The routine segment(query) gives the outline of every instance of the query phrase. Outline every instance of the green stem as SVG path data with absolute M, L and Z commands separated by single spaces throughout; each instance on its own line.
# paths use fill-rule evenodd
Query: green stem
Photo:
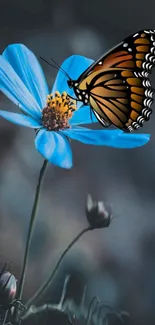
M 23 264 L 21 276 L 18 289 L 17 295 L 16 299 L 21 299 L 23 294 L 23 290 L 25 279 L 26 272 L 27 268 L 29 253 L 32 236 L 34 226 L 36 218 L 36 214 L 38 205 L 40 191 L 44 174 L 47 164 L 47 160 L 44 160 L 42 167 L 40 171 L 38 182 L 36 189 L 35 197 L 32 210 L 31 215 L 28 233 L 25 251 Z M 16 308 L 15 309 L 15 318 L 16 320 L 18 316 L 18 312 Z
M 72 241 L 63 252 L 58 261 L 53 271 L 49 277 L 45 282 L 38 290 L 28 302 L 26 306 L 28 308 L 33 304 L 35 300 L 35 304 L 39 299 L 43 298 L 42 297 L 51 285 L 54 277 L 57 272 L 60 265 L 64 258 L 68 252 L 72 247 L 80 238 L 81 237 L 87 232 L 93 229 L 89 226 L 80 232 Z

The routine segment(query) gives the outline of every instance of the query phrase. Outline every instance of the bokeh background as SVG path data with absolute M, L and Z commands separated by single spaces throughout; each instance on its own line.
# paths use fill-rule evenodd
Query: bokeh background
M 124 150 L 102 147 L 86 146 L 77 142 L 72 142 L 74 161 L 74 167 L 70 170 L 65 170 L 49 165 L 45 177 L 34 236 L 32 243 L 29 264 L 24 292 L 24 302 L 30 297 L 50 273 L 63 250 L 80 230 L 86 226 L 85 209 L 87 192 L 91 192 L 95 199 L 101 199 L 112 205 L 113 213 L 115 217 L 110 228 L 94 231 L 85 235 L 76 245 L 68 255 L 60 269 L 53 286 L 44 301 L 58 302 L 65 276 L 68 272 L 72 274 L 73 280 L 72 294 L 75 300 L 80 296 L 79 287 L 85 283 L 88 285 L 88 301 L 95 295 L 115 308 L 125 309 L 131 314 L 131 325 L 153 325 L 155 321 L 155 169 L 155 133 L 154 129 L 155 115 L 153 114 L 140 132 L 151 133 L 151 142 L 140 149 Z M 114 1 L 94 0 L 32 0 L 23 1 L 17 0 L 0 0 L 0 51 L 2 52 L 8 44 L 18 42 L 23 43 L 33 51 L 38 57 L 42 56 L 47 59 L 54 58 L 60 65 L 67 56 L 74 54 L 80 54 L 95 59 L 111 47 L 132 33 L 144 28 L 155 28 L 155 4 L 153 0 L 132 0 L 128 1 L 120 0 Z M 34 193 L 38 175 L 42 162 L 42 158 L 34 147 L 34 134 L 33 130 L 16 126 L 2 119 L 0 123 L 0 265 L 3 266 L 6 261 L 12 262 L 12 270 L 19 279 L 22 265 L 23 256 Z M 0 108 L 15 111 L 16 107 L 0 93 Z M 43 64 L 48 83 L 52 85 L 56 74 L 55 70 Z M 155 88 L 155 70 L 150 78 Z M 58 324 L 63 323 L 59 319 Z

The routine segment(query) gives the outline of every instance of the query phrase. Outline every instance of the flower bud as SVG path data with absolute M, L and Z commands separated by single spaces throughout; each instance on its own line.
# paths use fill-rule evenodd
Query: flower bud
M 106 209 L 104 204 L 102 201 L 94 202 L 90 194 L 89 193 L 87 199 L 86 212 L 86 216 L 90 226 L 94 229 L 109 227 L 110 224 L 112 219 L 112 215 L 110 209 Z
M 2 273 L 2 275 L 0 277 L 0 305 L 4 306 L 4 307 L 9 305 L 14 299 L 16 294 L 17 288 L 16 282 L 16 278 L 11 273 L 7 271 L 7 272 Z

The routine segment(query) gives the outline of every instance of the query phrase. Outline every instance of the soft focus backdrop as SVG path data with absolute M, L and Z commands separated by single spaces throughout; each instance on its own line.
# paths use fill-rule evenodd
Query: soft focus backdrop
M 64 277 L 68 271 L 73 273 L 75 285 L 79 281 L 87 282 L 89 290 L 88 301 L 94 295 L 98 295 L 100 299 L 118 308 L 125 309 L 131 313 L 131 325 L 153 325 L 155 321 L 155 202 L 155 132 L 154 128 L 155 113 L 139 132 L 151 133 L 151 142 L 140 149 L 125 150 L 102 147 L 86 146 L 76 142 L 72 142 L 74 161 L 74 167 L 70 170 L 65 170 L 49 165 L 47 170 L 41 197 L 37 223 L 33 239 L 24 295 L 24 299 L 28 299 L 34 292 L 51 271 L 64 248 L 86 224 L 84 212 L 87 192 L 91 192 L 95 199 L 101 199 L 111 204 L 115 218 L 109 228 L 88 233 L 74 248 L 66 258 L 50 294 L 50 301 L 58 302 Z M 42 56 L 47 59 L 54 58 L 60 65 L 67 56 L 74 54 L 79 54 L 96 59 L 108 49 L 129 35 L 141 29 L 155 28 L 155 4 L 153 0 L 108 1 L 100 0 L 36 0 L 0 0 L 0 51 L 2 52 L 9 43 L 23 43 L 33 51 L 37 57 Z M 42 162 L 42 158 L 34 147 L 34 133 L 31 129 L 19 127 L 1 119 L 0 124 L 0 267 L 7 261 L 13 261 L 12 270 L 18 279 L 20 274 L 30 214 L 38 175 Z M 57 71 L 42 63 L 49 85 L 53 83 Z M 0 108 L 15 111 L 15 106 L 0 93 Z M 155 89 L 155 68 L 151 78 Z M 76 298 L 78 291 L 78 284 L 72 292 Z

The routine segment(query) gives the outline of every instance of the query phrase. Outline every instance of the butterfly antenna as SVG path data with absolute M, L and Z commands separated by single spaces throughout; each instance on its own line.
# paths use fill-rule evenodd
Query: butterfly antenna
M 47 60 L 40 56 L 41 61 L 42 60 L 49 65 L 54 68 L 58 70 L 59 68 L 53 65 L 47 61 Z
M 72 80 L 71 79 L 67 73 L 55 60 L 51 58 L 51 59 L 56 66 L 62 71 L 63 71 L 68 78 L 68 79 Z
M 47 61 L 47 60 L 40 56 L 40 60 L 41 59 L 46 63 L 52 67 L 56 69 L 61 71 L 66 77 L 67 75 L 67 78 L 71 79 L 68 75 L 62 68 L 57 65 L 58 66 L 53 65 Z

